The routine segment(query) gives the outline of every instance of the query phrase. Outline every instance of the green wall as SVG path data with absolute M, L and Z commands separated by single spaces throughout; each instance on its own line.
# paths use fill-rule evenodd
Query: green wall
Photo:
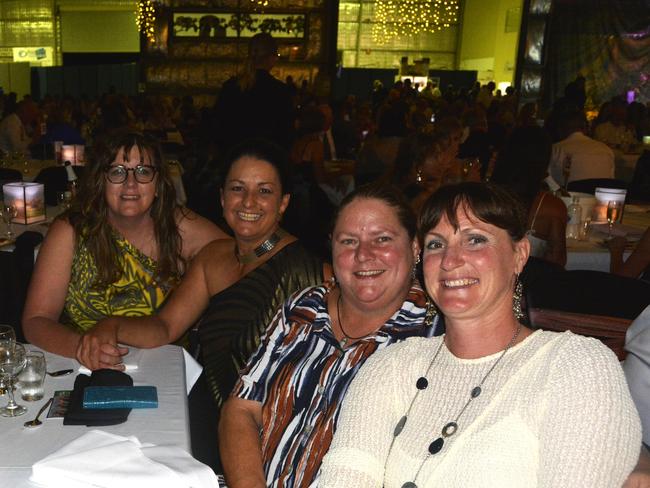
M 61 16 L 61 29 L 62 51 L 66 53 L 99 52 L 140 52 L 139 35 L 135 22 L 134 11 L 62 11 Z
M 477 70 L 479 80 L 484 83 L 492 79 L 498 83 L 505 82 L 514 83 L 514 69 L 516 62 L 517 47 L 519 30 L 519 22 L 511 23 L 509 29 L 506 28 L 509 10 L 511 20 L 520 19 L 523 0 L 465 0 L 463 13 L 459 60 L 459 68 L 467 70 Z

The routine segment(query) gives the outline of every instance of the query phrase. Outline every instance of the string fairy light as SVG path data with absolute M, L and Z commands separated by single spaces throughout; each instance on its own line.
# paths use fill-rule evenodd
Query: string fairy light
M 155 33 L 154 26 L 156 18 L 155 13 L 155 6 L 153 0 L 140 0 L 137 2 L 136 19 L 136 24 L 140 32 L 143 32 L 149 41 L 154 42 L 155 40 Z
M 397 37 L 410 36 L 422 33 L 434 33 L 448 27 L 458 21 L 459 0 L 377 0 L 375 6 L 375 21 L 372 28 L 372 39 L 379 44 L 384 44 Z

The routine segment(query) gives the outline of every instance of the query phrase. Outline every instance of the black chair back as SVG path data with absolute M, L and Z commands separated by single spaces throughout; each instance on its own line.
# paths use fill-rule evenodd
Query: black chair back
M 23 180 L 22 173 L 18 170 L 6 168 L 0 168 L 0 197 L 4 198 L 2 187 L 5 183 L 16 182 L 22 182 Z
M 0 268 L 3 274 L 3 278 L 0 282 L 0 322 L 12 325 L 16 333 L 17 341 L 26 342 L 23 332 L 21 319 L 28 288 L 34 265 L 34 249 L 42 242 L 43 237 L 40 233 L 32 231 L 26 231 L 16 239 L 14 252 L 0 252 Z
M 526 304 L 529 309 L 535 308 L 556 310 L 560 311 L 622 318 L 627 319 L 635 319 L 650 303 L 650 284 L 639 280 L 622 277 L 603 272 L 584 270 L 564 271 L 553 270 L 538 275 L 533 278 L 527 277 L 523 279 L 525 291 Z
M 67 190 L 68 186 L 67 172 L 64 166 L 53 166 L 42 169 L 33 181 L 44 184 L 45 201 L 48 206 L 56 206 L 58 202 L 58 193 Z M 78 178 L 81 179 L 84 168 L 83 166 L 74 166 L 74 170 Z
M 650 200 L 650 151 L 645 150 L 637 162 L 633 179 L 629 186 L 628 195 L 633 200 L 649 202 Z
M 597 178 L 589 179 L 577 180 L 569 182 L 567 186 L 568 191 L 587 193 L 594 194 L 597 187 L 605 188 L 628 189 L 628 184 L 624 181 L 615 179 Z

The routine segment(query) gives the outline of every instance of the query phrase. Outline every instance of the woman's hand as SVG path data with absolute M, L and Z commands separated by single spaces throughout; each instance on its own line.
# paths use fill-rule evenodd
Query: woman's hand
M 624 251 L 627 244 L 627 240 L 623 237 L 619 236 L 616 236 L 606 241 L 606 245 L 613 253 L 617 253 L 622 254 Z
M 638 463 L 634 471 L 630 475 L 624 484 L 622 488 L 650 488 L 650 454 L 647 449 L 643 446 Z
M 122 356 L 128 353 L 128 348 L 118 346 L 118 340 L 119 318 L 107 318 L 100 321 L 91 329 L 82 336 L 79 342 L 76 353 L 76 357 L 79 362 L 90 370 L 103 369 L 103 368 L 121 370 L 126 369 L 122 363 Z

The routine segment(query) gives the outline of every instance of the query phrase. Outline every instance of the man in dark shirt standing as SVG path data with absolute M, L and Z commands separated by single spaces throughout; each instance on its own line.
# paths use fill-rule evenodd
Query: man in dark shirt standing
M 252 37 L 249 43 L 249 52 L 241 73 L 225 82 L 215 105 L 216 131 L 215 135 L 221 150 L 225 152 L 238 143 L 249 138 L 259 137 L 271 140 L 288 150 L 294 118 L 290 88 L 271 75 L 270 71 L 278 60 L 278 50 L 276 41 L 268 33 L 259 33 Z

